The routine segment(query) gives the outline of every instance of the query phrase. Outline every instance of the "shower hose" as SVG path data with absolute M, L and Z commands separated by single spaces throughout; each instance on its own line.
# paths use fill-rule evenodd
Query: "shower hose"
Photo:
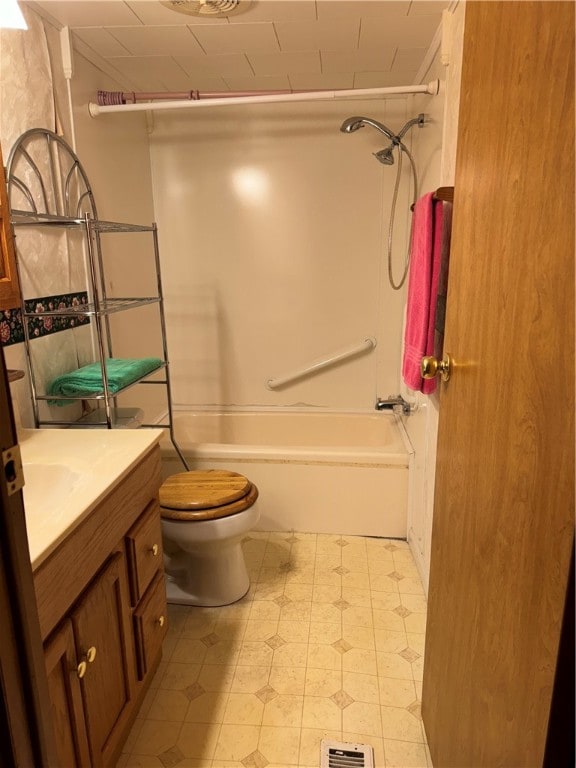
M 402 153 L 405 152 L 409 159 L 412 169 L 414 192 L 412 209 L 417 199 L 418 189 L 418 185 L 417 174 L 413 157 L 408 149 L 400 139 L 396 144 L 398 148 L 398 162 L 396 179 L 391 208 L 388 236 L 387 262 L 388 264 L 388 276 L 391 287 L 395 290 L 399 290 L 403 285 L 406 279 L 408 271 L 410 258 L 410 246 L 412 238 L 413 217 L 411 217 L 411 223 L 403 274 L 399 282 L 395 283 L 393 274 L 392 261 L 392 249 L 395 214 L 397 200 L 402 169 Z

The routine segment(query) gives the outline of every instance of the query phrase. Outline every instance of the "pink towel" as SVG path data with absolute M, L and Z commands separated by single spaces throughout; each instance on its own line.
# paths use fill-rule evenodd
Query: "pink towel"
M 408 291 L 402 372 L 403 378 L 408 388 L 430 394 L 436 390 L 436 379 L 422 379 L 420 371 L 421 360 L 423 356 L 434 354 L 434 332 L 437 294 L 442 244 L 442 225 L 443 209 L 441 201 L 434 201 L 432 192 L 423 196 L 415 203 L 411 247 L 411 258 Z

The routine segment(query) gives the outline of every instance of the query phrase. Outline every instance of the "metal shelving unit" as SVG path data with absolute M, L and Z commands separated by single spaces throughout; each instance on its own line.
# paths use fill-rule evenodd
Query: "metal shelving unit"
M 88 301 L 79 305 L 51 308 L 30 312 L 23 295 L 21 306 L 26 352 L 36 427 L 53 426 L 68 426 L 92 428 L 104 427 L 109 429 L 124 426 L 117 403 L 117 396 L 138 384 L 162 385 L 166 389 L 167 423 L 139 425 L 145 427 L 166 427 L 169 431 L 171 440 L 183 464 L 188 468 L 174 437 L 169 367 L 157 228 L 156 224 L 138 225 L 99 220 L 91 186 L 78 158 L 69 145 L 60 137 L 47 129 L 33 129 L 21 135 L 10 152 L 7 165 L 7 178 L 12 224 L 15 229 L 30 228 L 77 230 L 83 237 Z M 102 391 L 92 394 L 66 397 L 39 391 L 31 349 L 29 322 L 31 318 L 60 318 L 65 317 L 87 317 L 93 325 L 94 343 L 97 352 L 95 361 L 101 365 Z M 109 316 L 116 314 L 149 305 L 157 305 L 163 350 L 161 365 L 113 392 L 106 369 L 106 360 L 113 357 L 113 342 Z M 107 295 L 102 240 L 111 233 L 149 233 L 152 238 L 156 291 L 153 296 L 113 297 Z M 41 417 L 39 405 L 41 401 L 57 400 L 95 401 L 100 407 L 79 419 L 70 420 Z M 27 257 L 17 249 L 17 266 L 22 287 L 22 267 Z

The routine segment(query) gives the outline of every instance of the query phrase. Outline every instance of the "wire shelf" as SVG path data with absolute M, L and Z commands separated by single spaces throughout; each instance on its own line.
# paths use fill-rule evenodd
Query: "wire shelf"
M 79 229 L 88 225 L 90 230 L 100 233 L 118 233 L 151 232 L 155 230 L 155 225 L 140 225 L 74 217 L 67 217 L 46 213 L 32 213 L 28 211 L 12 210 L 11 215 L 13 226 L 51 227 Z
M 152 304 L 156 304 L 160 302 L 160 297 L 133 297 L 129 298 L 117 298 L 103 300 L 98 303 L 98 307 L 92 302 L 75 306 L 65 307 L 36 312 L 24 312 L 23 316 L 29 318 L 37 317 L 82 316 L 109 315 L 114 313 Z

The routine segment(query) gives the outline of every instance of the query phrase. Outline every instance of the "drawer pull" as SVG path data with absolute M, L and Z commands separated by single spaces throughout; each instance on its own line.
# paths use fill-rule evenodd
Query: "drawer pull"
M 154 557 L 156 557 L 159 553 L 159 548 L 158 544 L 153 544 L 149 551 L 151 552 Z
M 86 654 L 86 659 L 88 663 L 93 663 L 96 657 L 96 648 L 93 646 L 88 649 L 88 650 Z
M 157 624 L 161 627 L 163 627 L 165 623 L 165 617 L 166 616 L 162 615 L 157 619 Z
M 85 676 L 87 669 L 87 665 L 86 661 L 82 661 L 78 664 L 77 669 L 77 676 L 80 680 L 81 679 Z

